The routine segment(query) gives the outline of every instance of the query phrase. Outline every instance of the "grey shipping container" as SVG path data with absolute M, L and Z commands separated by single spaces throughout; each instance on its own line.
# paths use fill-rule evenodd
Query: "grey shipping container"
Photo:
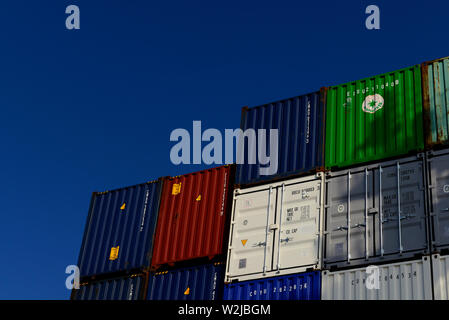
M 326 179 L 325 213 L 324 268 L 329 269 L 336 269 L 412 258 L 429 253 L 428 228 L 428 219 L 425 186 L 425 164 L 424 153 L 416 156 L 335 172 L 328 172 Z
M 442 256 L 438 254 L 432 254 L 432 270 L 433 276 L 434 300 L 449 300 L 449 255 Z
M 130 275 L 132 276 L 96 281 L 90 283 L 82 284 L 78 290 L 73 289 L 71 299 L 74 300 L 142 300 L 143 296 L 146 277 L 143 275 Z
M 262 168 L 268 167 L 254 158 L 254 163 L 250 163 L 248 151 L 249 147 L 244 149 L 245 164 L 237 164 L 235 183 L 241 187 L 253 186 L 265 182 L 283 179 L 322 170 L 324 166 L 324 119 L 325 89 L 316 92 L 250 108 L 246 107 L 242 108 L 241 129 L 245 132 L 255 129 L 255 136 L 266 129 L 266 139 L 267 153 L 273 156 L 274 152 L 270 146 L 271 129 L 277 130 L 278 136 L 276 143 L 278 153 L 276 159 L 271 161 L 270 166 L 277 170 L 273 173 L 261 174 Z M 260 139 L 258 143 L 260 149 Z
M 449 150 L 444 150 L 427 152 L 428 191 L 429 197 L 429 205 L 431 232 L 432 251 L 435 252 L 447 251 L 449 248 L 449 164 Z
M 156 181 L 105 192 L 99 192 L 93 193 L 78 262 L 81 279 L 91 279 L 99 275 L 112 274 L 116 276 L 131 272 L 136 273 L 143 271 L 150 266 L 153 247 L 153 241 L 162 189 L 163 179 Z
M 322 300 L 432 300 L 432 294 L 431 265 L 429 255 L 421 258 L 422 259 L 377 266 L 370 266 L 370 268 L 359 268 L 333 272 L 327 271 L 323 271 L 322 278 Z

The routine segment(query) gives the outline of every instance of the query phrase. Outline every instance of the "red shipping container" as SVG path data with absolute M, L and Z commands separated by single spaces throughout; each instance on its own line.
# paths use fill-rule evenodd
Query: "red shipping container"
M 232 199 L 232 185 L 234 178 L 234 166 L 228 165 L 170 178 L 164 183 L 156 231 L 151 265 L 153 270 L 165 264 L 171 265 L 177 262 L 205 257 L 212 258 L 223 253 L 227 242 L 224 238 L 228 236 L 228 231 L 224 232 L 228 219 L 229 199 Z

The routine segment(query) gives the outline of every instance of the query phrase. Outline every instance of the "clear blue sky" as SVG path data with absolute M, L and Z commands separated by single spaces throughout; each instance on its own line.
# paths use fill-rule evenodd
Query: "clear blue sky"
M 70 293 L 65 287 L 65 267 L 70 264 L 76 265 L 91 193 L 134 184 L 164 176 L 199 170 L 204 166 L 175 166 L 169 161 L 170 133 L 175 128 L 191 128 L 193 120 L 202 120 L 203 126 L 221 129 L 239 127 L 241 106 L 252 106 L 316 90 L 323 86 L 336 84 L 400 68 L 427 60 L 449 55 L 448 26 L 449 2 L 444 0 L 408 1 L 262 1 L 197 1 L 91 0 L 87 1 L 45 0 L 36 1 L 2 0 L 0 4 L 0 268 L 0 299 L 68 299 Z M 378 4 L 381 11 L 381 31 L 365 30 L 365 9 L 368 4 Z M 65 7 L 71 4 L 79 5 L 81 12 L 81 30 L 70 31 L 65 28 Z

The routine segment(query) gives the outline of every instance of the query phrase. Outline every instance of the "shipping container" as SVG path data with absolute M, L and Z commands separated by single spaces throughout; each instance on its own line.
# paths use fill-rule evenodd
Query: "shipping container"
M 449 150 L 444 150 L 427 152 L 427 163 L 429 203 L 432 251 L 433 253 L 438 252 L 447 253 L 449 246 Z
M 429 253 L 428 228 L 428 217 L 425 187 L 425 170 L 424 153 L 416 156 L 335 172 L 328 172 L 326 179 L 324 265 L 325 269 L 336 269 L 404 259 L 408 259 Z
M 155 181 L 111 191 L 93 193 L 78 262 L 81 277 L 89 277 L 109 273 L 116 273 L 146 268 L 150 266 L 153 242 L 153 237 L 156 224 L 163 183 L 163 179 Z
M 171 178 L 164 183 L 163 191 L 155 237 L 152 262 L 153 271 L 157 269 L 162 265 L 171 264 L 182 261 L 207 257 L 212 258 L 223 254 L 225 248 L 224 231 L 228 218 L 228 200 L 231 196 L 234 171 L 234 166 L 223 166 Z
M 226 282 L 242 281 L 315 270 L 321 268 L 322 236 L 322 230 L 324 203 L 322 188 L 324 184 L 324 174 L 319 172 L 314 175 L 243 189 L 235 189 L 234 195 L 228 252 L 226 275 Z
M 270 150 L 270 130 L 274 129 L 278 131 L 277 147 L 278 145 L 277 170 L 273 173 L 267 172 L 267 175 L 261 174 L 261 169 L 268 167 L 255 156 L 252 164 L 248 155 L 249 147 L 244 149 L 244 164 L 237 164 L 236 177 L 236 184 L 242 187 L 255 184 L 302 174 L 313 171 L 321 170 L 324 165 L 324 98 L 325 90 L 321 93 L 317 92 L 271 103 L 251 108 L 246 107 L 242 108 L 241 128 L 243 132 L 251 132 L 248 130 L 255 130 L 254 137 L 258 136 L 258 131 L 262 129 L 266 130 L 266 144 L 269 155 L 274 155 L 274 149 Z M 260 149 L 260 139 L 257 145 Z
M 449 140 L 448 118 L 449 110 L 449 57 L 427 62 L 422 64 L 423 90 L 424 125 L 425 129 L 425 140 L 427 148 L 431 148 L 436 145 L 441 145 L 448 144 Z
M 322 300 L 432 300 L 432 287 L 430 257 L 426 256 L 418 260 L 409 261 L 377 266 L 370 266 L 366 268 L 351 269 L 337 272 L 323 271 L 322 278 L 322 288 L 321 290 Z
M 433 276 L 434 300 L 449 300 L 449 255 L 442 256 L 438 254 L 434 254 L 432 257 L 432 272 Z
M 368 162 L 382 160 L 407 154 L 414 151 L 423 150 L 424 146 L 421 70 L 420 65 L 411 67 L 388 73 L 328 88 L 326 110 L 326 135 L 325 164 L 327 169 L 348 167 Z
M 229 284 L 225 284 L 223 300 L 320 300 L 321 284 L 321 271 L 315 271 L 315 272 L 296 274 L 292 275 L 253 280 Z
M 149 279 L 147 295 L 147 300 L 221 300 L 223 292 L 224 263 L 209 264 L 177 269 L 155 273 L 151 273 Z
M 71 299 L 74 300 L 141 300 L 145 297 L 143 296 L 146 277 L 143 275 L 131 275 L 133 276 L 111 279 L 82 284 L 78 290 L 73 289 Z

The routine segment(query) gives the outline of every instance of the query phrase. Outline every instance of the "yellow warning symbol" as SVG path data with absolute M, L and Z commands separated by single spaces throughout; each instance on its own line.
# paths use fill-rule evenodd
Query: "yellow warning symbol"
M 109 260 L 116 260 L 118 258 L 119 250 L 119 246 L 115 247 L 113 247 L 111 248 Z
M 249 239 L 244 239 L 246 240 L 241 240 L 243 246 L 245 246 L 248 240 Z
M 185 290 L 184 295 L 189 295 L 190 293 L 190 288 L 189 287 Z
M 120 208 L 122 210 L 124 210 L 126 206 L 126 202 L 125 204 L 124 202 Z
M 172 195 L 176 195 L 180 193 L 181 191 L 181 183 L 177 184 L 173 184 L 172 191 Z
M 196 201 L 201 201 L 201 195 L 199 195 L 196 199 Z

